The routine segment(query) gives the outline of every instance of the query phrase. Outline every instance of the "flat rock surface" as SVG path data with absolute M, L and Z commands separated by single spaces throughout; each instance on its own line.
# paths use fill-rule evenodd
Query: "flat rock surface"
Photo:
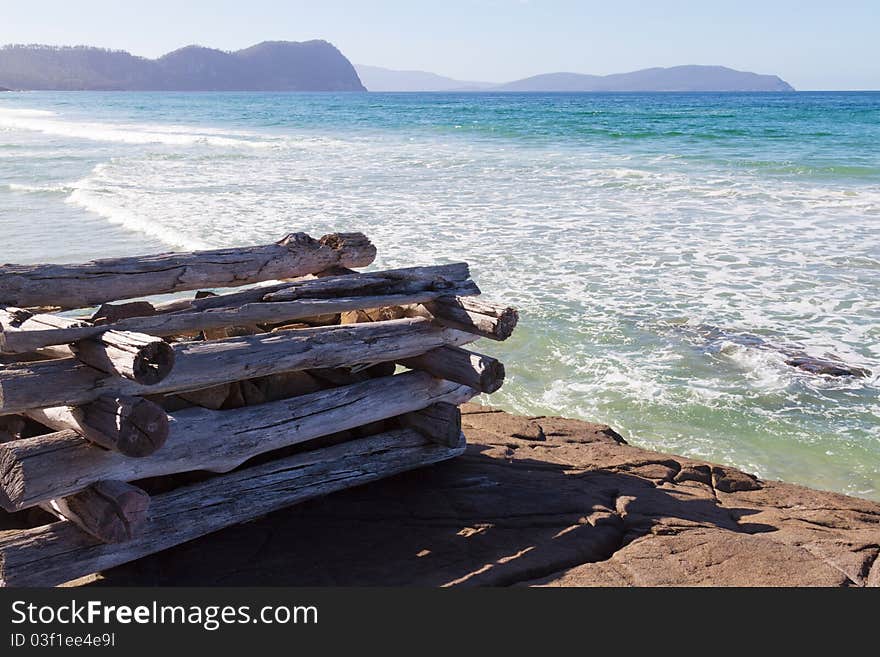
M 449 586 L 502 585 L 583 586 L 686 586 L 709 585 L 758 586 L 880 586 L 880 504 L 779 482 L 765 482 L 734 469 L 631 447 L 607 426 L 559 418 L 524 418 L 486 407 L 466 405 L 463 424 L 470 443 L 467 453 L 459 459 L 286 509 L 101 574 L 90 585 L 140 585 Z

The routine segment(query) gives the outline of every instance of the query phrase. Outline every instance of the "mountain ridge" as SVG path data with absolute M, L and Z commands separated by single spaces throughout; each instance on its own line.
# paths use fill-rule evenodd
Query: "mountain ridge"
M 479 91 L 496 87 L 497 83 L 459 80 L 427 71 L 415 70 L 401 70 L 382 67 L 358 64 L 353 64 L 362 82 L 369 91 L 382 92 L 394 92 L 417 91 L 429 92 L 434 91 Z
M 779 76 L 740 71 L 724 66 L 688 65 L 669 67 L 655 67 L 624 73 L 618 73 L 603 76 L 569 72 L 546 73 L 504 83 L 467 82 L 423 71 L 405 71 L 356 64 L 355 66 L 369 91 L 459 91 L 534 92 L 686 92 L 690 91 L 719 92 L 751 91 L 758 92 L 785 92 L 794 91 L 793 87 Z
M 567 91 L 648 92 L 689 92 L 694 91 L 709 92 L 720 91 L 789 92 L 795 90 L 791 85 L 777 76 L 735 70 L 725 66 L 684 65 L 672 67 L 655 67 L 629 72 L 601 76 L 572 73 L 550 73 L 530 77 L 501 85 L 495 89 L 501 91 Z
M 282 41 L 265 41 L 237 51 L 226 51 L 191 44 L 154 59 L 139 57 L 125 51 L 82 46 L 9 45 L 0 48 L 0 86 L 33 90 L 206 91 L 366 91 L 350 61 L 332 44 L 322 39 L 302 42 Z

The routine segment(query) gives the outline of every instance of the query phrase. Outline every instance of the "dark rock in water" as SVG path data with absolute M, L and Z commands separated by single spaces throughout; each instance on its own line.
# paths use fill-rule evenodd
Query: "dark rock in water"
M 744 347 L 777 352 L 786 357 L 784 363 L 815 375 L 867 377 L 871 376 L 871 372 L 866 369 L 846 364 L 836 355 L 827 353 L 822 357 L 811 356 L 805 352 L 803 347 L 795 344 L 775 344 L 760 336 L 748 333 L 730 331 L 713 325 L 701 324 L 694 326 L 679 326 L 677 331 L 688 336 L 696 336 L 703 342 L 701 347 L 710 353 L 716 353 L 722 350 L 725 344 L 734 344 Z
M 813 357 L 806 355 L 790 358 L 784 362 L 789 365 L 814 374 L 826 375 L 840 377 L 844 376 L 867 377 L 872 374 L 869 370 L 848 365 L 844 363 L 831 360 L 827 360 Z

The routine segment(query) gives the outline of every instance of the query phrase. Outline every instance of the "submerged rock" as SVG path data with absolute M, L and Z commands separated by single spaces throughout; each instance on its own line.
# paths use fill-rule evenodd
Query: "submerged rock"
M 826 354 L 820 357 L 810 355 L 800 346 L 789 344 L 776 344 L 760 336 L 751 333 L 731 331 L 713 325 L 701 324 L 696 326 L 680 325 L 676 327 L 676 332 L 698 338 L 708 352 L 714 353 L 723 351 L 726 346 L 731 344 L 754 349 L 778 352 L 785 357 L 785 364 L 813 374 L 840 377 L 848 376 L 859 377 L 871 377 L 870 370 L 845 363 L 841 358 L 833 354 Z
M 839 377 L 846 376 L 863 377 L 867 377 L 871 375 L 870 370 L 848 365 L 842 362 L 818 358 L 806 355 L 802 355 L 788 359 L 784 362 L 789 365 L 811 373 Z

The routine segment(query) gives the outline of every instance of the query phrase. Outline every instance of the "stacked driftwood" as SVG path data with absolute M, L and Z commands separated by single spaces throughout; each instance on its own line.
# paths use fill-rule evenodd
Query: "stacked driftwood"
M 372 264 L 376 249 L 362 234 L 334 234 L 317 241 L 301 233 L 267 246 L 96 261 L 79 265 L 0 266 L 0 504 L 6 512 L 0 530 L 0 583 L 10 586 L 58 584 L 144 556 L 306 499 L 453 457 L 465 449 L 458 404 L 501 387 L 505 369 L 497 360 L 461 347 L 482 337 L 506 340 L 517 322 L 515 310 L 474 299 L 480 293 L 465 263 L 361 273 L 352 270 Z

